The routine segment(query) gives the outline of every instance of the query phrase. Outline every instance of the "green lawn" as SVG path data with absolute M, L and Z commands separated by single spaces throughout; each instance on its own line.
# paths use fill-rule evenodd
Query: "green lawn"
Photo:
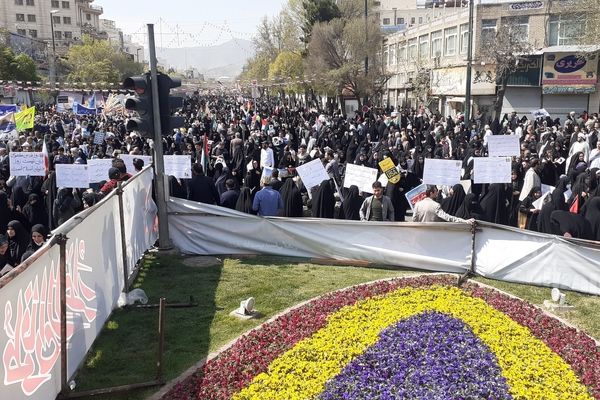
M 166 341 L 164 359 L 165 378 L 170 381 L 201 359 L 248 330 L 287 308 L 319 295 L 356 284 L 385 278 L 410 275 L 416 272 L 392 268 L 369 268 L 316 265 L 288 258 L 262 257 L 242 259 L 227 258 L 222 265 L 214 267 L 191 267 L 184 265 L 182 257 L 148 255 L 145 260 L 135 285 L 144 289 L 151 303 L 157 303 L 160 297 L 166 297 L 169 302 L 186 302 L 191 295 L 200 306 L 192 308 L 166 308 Z M 114 311 L 75 379 L 78 391 L 154 380 L 157 347 L 157 309 L 129 309 Z M 583 329 L 594 337 L 600 337 L 600 322 L 593 313 L 600 308 L 600 297 L 568 293 L 568 301 L 576 306 L 576 311 L 569 313 L 566 319 Z M 537 304 L 549 297 L 549 289 L 478 279 L 483 282 L 492 285 Z M 264 315 L 260 320 L 241 321 L 228 315 L 238 306 L 240 301 L 251 296 L 256 298 L 256 308 Z M 102 399 L 143 399 L 155 390 L 149 389 L 122 394 L 96 397 Z

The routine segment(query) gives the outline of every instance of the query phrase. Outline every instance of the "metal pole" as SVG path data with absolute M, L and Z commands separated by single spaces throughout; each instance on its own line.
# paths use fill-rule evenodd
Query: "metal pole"
M 52 50 L 52 56 L 50 60 L 50 82 L 53 87 L 56 82 L 56 58 L 55 37 L 53 17 L 53 13 L 51 11 L 50 15 L 51 19 L 51 28 Z M 54 87 L 51 88 L 54 89 Z
M 473 19 L 474 15 L 474 0 L 469 0 L 469 18 L 468 37 L 467 62 L 466 81 L 465 104 L 465 126 L 467 127 L 467 131 L 470 132 L 471 106 L 471 83 L 473 52 L 473 35 L 474 23 Z
M 60 233 L 59 240 L 59 261 L 60 283 L 60 320 L 61 350 L 60 354 L 61 360 L 61 393 L 67 393 L 68 389 L 68 376 L 67 363 L 68 359 L 67 354 L 67 306 L 66 293 L 67 289 L 66 278 L 66 249 L 67 237 Z
M 367 50 L 368 36 L 368 0 L 364 0 L 364 9 L 365 29 L 365 50 Z M 365 76 L 366 74 L 367 76 L 369 67 L 368 52 L 366 56 L 365 54 Z
M 165 320 L 165 312 L 166 298 L 160 298 L 159 309 L 159 324 L 158 328 L 159 338 L 159 343 L 157 359 L 156 381 L 163 381 L 163 359 L 165 334 L 164 330 Z
M 123 292 L 127 294 L 128 292 L 128 280 L 129 276 L 128 265 L 127 248 L 125 230 L 124 212 L 123 201 L 123 196 L 122 183 L 118 182 L 117 190 L 119 211 L 119 218 L 121 233 L 121 237 L 122 259 L 123 267 L 124 285 Z
M 151 76 L 151 84 L 153 103 L 154 125 L 154 187 L 158 211 L 159 233 L 159 248 L 164 249 L 170 249 L 171 245 L 168 226 L 168 218 L 165 193 L 164 176 L 164 161 L 163 156 L 162 133 L 160 119 L 160 113 L 157 74 L 157 63 L 155 47 L 154 28 L 154 24 L 148 24 L 149 54 L 150 60 L 149 60 Z

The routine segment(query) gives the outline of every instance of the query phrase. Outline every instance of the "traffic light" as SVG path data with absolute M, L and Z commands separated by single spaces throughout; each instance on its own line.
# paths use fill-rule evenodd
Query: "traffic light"
M 161 73 L 157 75 L 158 83 L 158 87 L 161 125 L 162 135 L 169 135 L 173 133 L 173 130 L 184 126 L 185 121 L 184 117 L 178 116 L 171 116 L 175 111 L 183 107 L 183 98 L 178 96 L 170 96 L 170 90 L 181 86 L 181 78 L 173 78 L 167 75 Z
M 126 97 L 125 106 L 127 110 L 137 112 L 138 117 L 129 118 L 126 124 L 127 132 L 136 131 L 143 137 L 148 138 L 154 138 L 153 103 L 150 74 L 148 73 L 143 75 L 126 78 L 123 83 L 123 88 L 135 91 L 135 95 Z

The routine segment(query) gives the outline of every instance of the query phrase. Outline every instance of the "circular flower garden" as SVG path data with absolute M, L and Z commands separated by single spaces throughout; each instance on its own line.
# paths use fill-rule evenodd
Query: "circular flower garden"
M 455 287 L 456 278 L 445 275 L 425 275 L 419 277 L 383 281 L 334 292 L 302 305 L 242 336 L 235 343 L 165 395 L 164 399 L 280 399 L 284 400 L 311 399 L 600 399 L 600 352 L 594 340 L 583 333 L 563 324 L 532 305 L 494 290 L 468 282 L 460 288 Z

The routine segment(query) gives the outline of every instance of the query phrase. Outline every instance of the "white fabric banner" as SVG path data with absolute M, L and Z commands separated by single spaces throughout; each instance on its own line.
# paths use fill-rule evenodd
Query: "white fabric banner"
M 340 260 L 367 260 L 378 264 L 399 265 L 428 270 L 461 273 L 469 269 L 466 250 L 471 248 L 470 226 L 466 224 L 439 224 L 381 223 L 311 218 L 263 218 L 219 207 L 178 199 L 169 201 L 169 224 L 171 239 L 182 252 L 189 254 L 267 254 L 303 257 L 332 258 Z
M 173 243 L 186 254 L 265 254 L 302 257 L 369 261 L 377 264 L 396 265 L 433 271 L 463 273 L 470 268 L 472 234 L 468 224 L 433 223 L 385 223 L 305 218 L 263 218 L 215 206 L 172 198 L 169 203 L 169 227 Z M 568 241 L 563 238 L 481 222 L 475 237 L 476 274 L 495 279 L 561 288 L 600 295 L 600 246 L 581 241 Z
M 4 385 L 0 387 L 0 399 L 28 399 L 41 400 L 55 398 L 60 390 L 60 314 L 59 245 L 41 249 L 31 257 L 38 257 L 11 281 L 0 289 L 0 309 L 4 310 L 0 332 L 0 348 L 6 356 L 0 366 L 0 374 L 4 379 Z M 116 305 L 124 284 L 118 202 L 117 192 L 113 192 L 97 205 L 78 214 L 55 230 L 53 234 L 65 234 L 68 238 L 66 245 L 68 360 L 68 376 L 72 377 Z M 123 194 L 126 246 L 129 275 L 138 259 L 156 240 L 156 208 L 150 194 L 152 179 L 152 168 L 147 168 L 123 186 Z

